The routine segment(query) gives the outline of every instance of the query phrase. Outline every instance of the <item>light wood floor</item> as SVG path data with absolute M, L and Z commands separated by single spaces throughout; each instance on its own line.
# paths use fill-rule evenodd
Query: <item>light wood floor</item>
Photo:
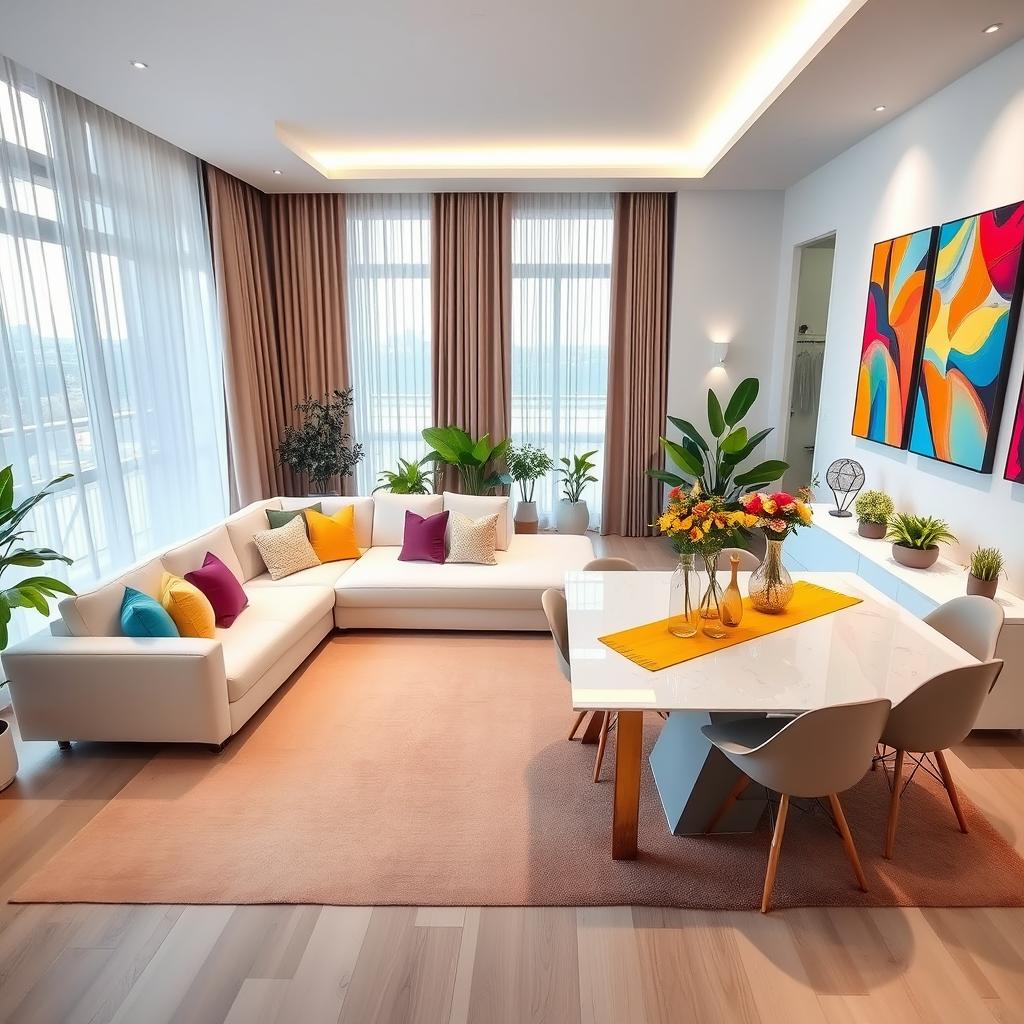
M 320 1022 L 603 1022 L 621 1024 L 712 1022 L 849 1022 L 1024 1021 L 1024 910 L 812 910 L 724 914 L 620 908 L 605 909 L 76 906 L 13 906 L 0 905 L 0 1021 L 67 1022 Z M 20 745 L 23 767 L 16 784 L 0 797 L 0 900 L 76 833 L 155 754 L 157 747 L 82 745 L 62 755 L 53 743 Z M 956 780 L 1024 854 L 1024 743 L 1016 733 L 971 738 L 950 760 Z M 628 556 L 649 569 L 671 564 L 662 543 L 613 538 L 598 542 L 601 553 Z

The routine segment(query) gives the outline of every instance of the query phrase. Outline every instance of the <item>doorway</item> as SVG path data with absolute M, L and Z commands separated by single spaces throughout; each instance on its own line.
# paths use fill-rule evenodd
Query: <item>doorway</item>
M 793 325 L 793 351 L 789 421 L 785 459 L 790 467 L 782 480 L 783 488 L 791 493 L 804 486 L 813 486 L 814 451 L 820 401 L 821 382 L 828 330 L 828 320 L 836 236 L 832 233 L 797 247 L 798 270 L 797 275 L 796 313 Z

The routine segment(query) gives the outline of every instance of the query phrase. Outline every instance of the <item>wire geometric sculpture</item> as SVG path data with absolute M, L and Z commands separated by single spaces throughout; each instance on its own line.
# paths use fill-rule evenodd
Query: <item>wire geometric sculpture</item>
M 865 478 L 862 466 L 853 459 L 844 458 L 835 460 L 828 468 L 826 475 L 826 481 L 833 494 L 837 509 L 829 510 L 829 514 L 836 517 L 851 517 L 849 507 L 863 486 Z

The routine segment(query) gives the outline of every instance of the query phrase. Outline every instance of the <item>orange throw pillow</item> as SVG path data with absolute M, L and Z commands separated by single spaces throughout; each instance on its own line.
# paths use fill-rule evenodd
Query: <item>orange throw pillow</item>
M 306 521 L 310 543 L 321 562 L 358 559 L 362 554 L 356 541 L 354 522 L 354 506 L 348 505 L 338 510 L 335 514 L 329 516 L 311 509 L 305 510 Z
M 170 616 L 182 637 L 204 638 L 211 639 L 216 638 L 215 615 L 211 602 L 196 586 L 177 576 L 164 572 L 161 582 L 160 595 L 161 604 Z

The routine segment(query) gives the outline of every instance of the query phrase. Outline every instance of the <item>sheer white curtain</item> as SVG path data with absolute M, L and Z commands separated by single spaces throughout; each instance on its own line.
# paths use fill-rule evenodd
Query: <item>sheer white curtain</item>
M 354 438 L 364 445 L 365 458 L 357 469 L 358 494 L 369 494 L 381 470 L 392 467 L 399 457 L 415 461 L 427 453 L 419 432 L 431 423 L 430 198 L 426 195 L 348 195 L 346 198 L 348 333 L 351 378 L 354 390 Z
M 57 475 L 75 474 L 34 516 L 35 542 L 60 549 L 75 559 L 65 578 L 80 587 L 131 563 L 155 548 L 206 527 L 227 511 L 225 420 L 221 352 L 209 241 L 196 159 L 4 58 L 0 58 L 0 460 L 13 464 L 20 498 Z M 11 630 L 14 638 L 39 628 L 42 620 L 16 612 Z
M 611 194 L 516 194 L 512 218 L 512 436 L 515 442 L 529 442 L 547 450 L 556 459 L 595 450 L 596 474 L 600 479 L 604 444 L 607 396 L 613 209 Z M 549 524 L 561 493 L 559 475 L 553 474 L 537 484 L 535 495 L 542 524 Z M 588 486 L 583 496 L 590 507 L 592 528 L 600 526 L 601 480 Z

